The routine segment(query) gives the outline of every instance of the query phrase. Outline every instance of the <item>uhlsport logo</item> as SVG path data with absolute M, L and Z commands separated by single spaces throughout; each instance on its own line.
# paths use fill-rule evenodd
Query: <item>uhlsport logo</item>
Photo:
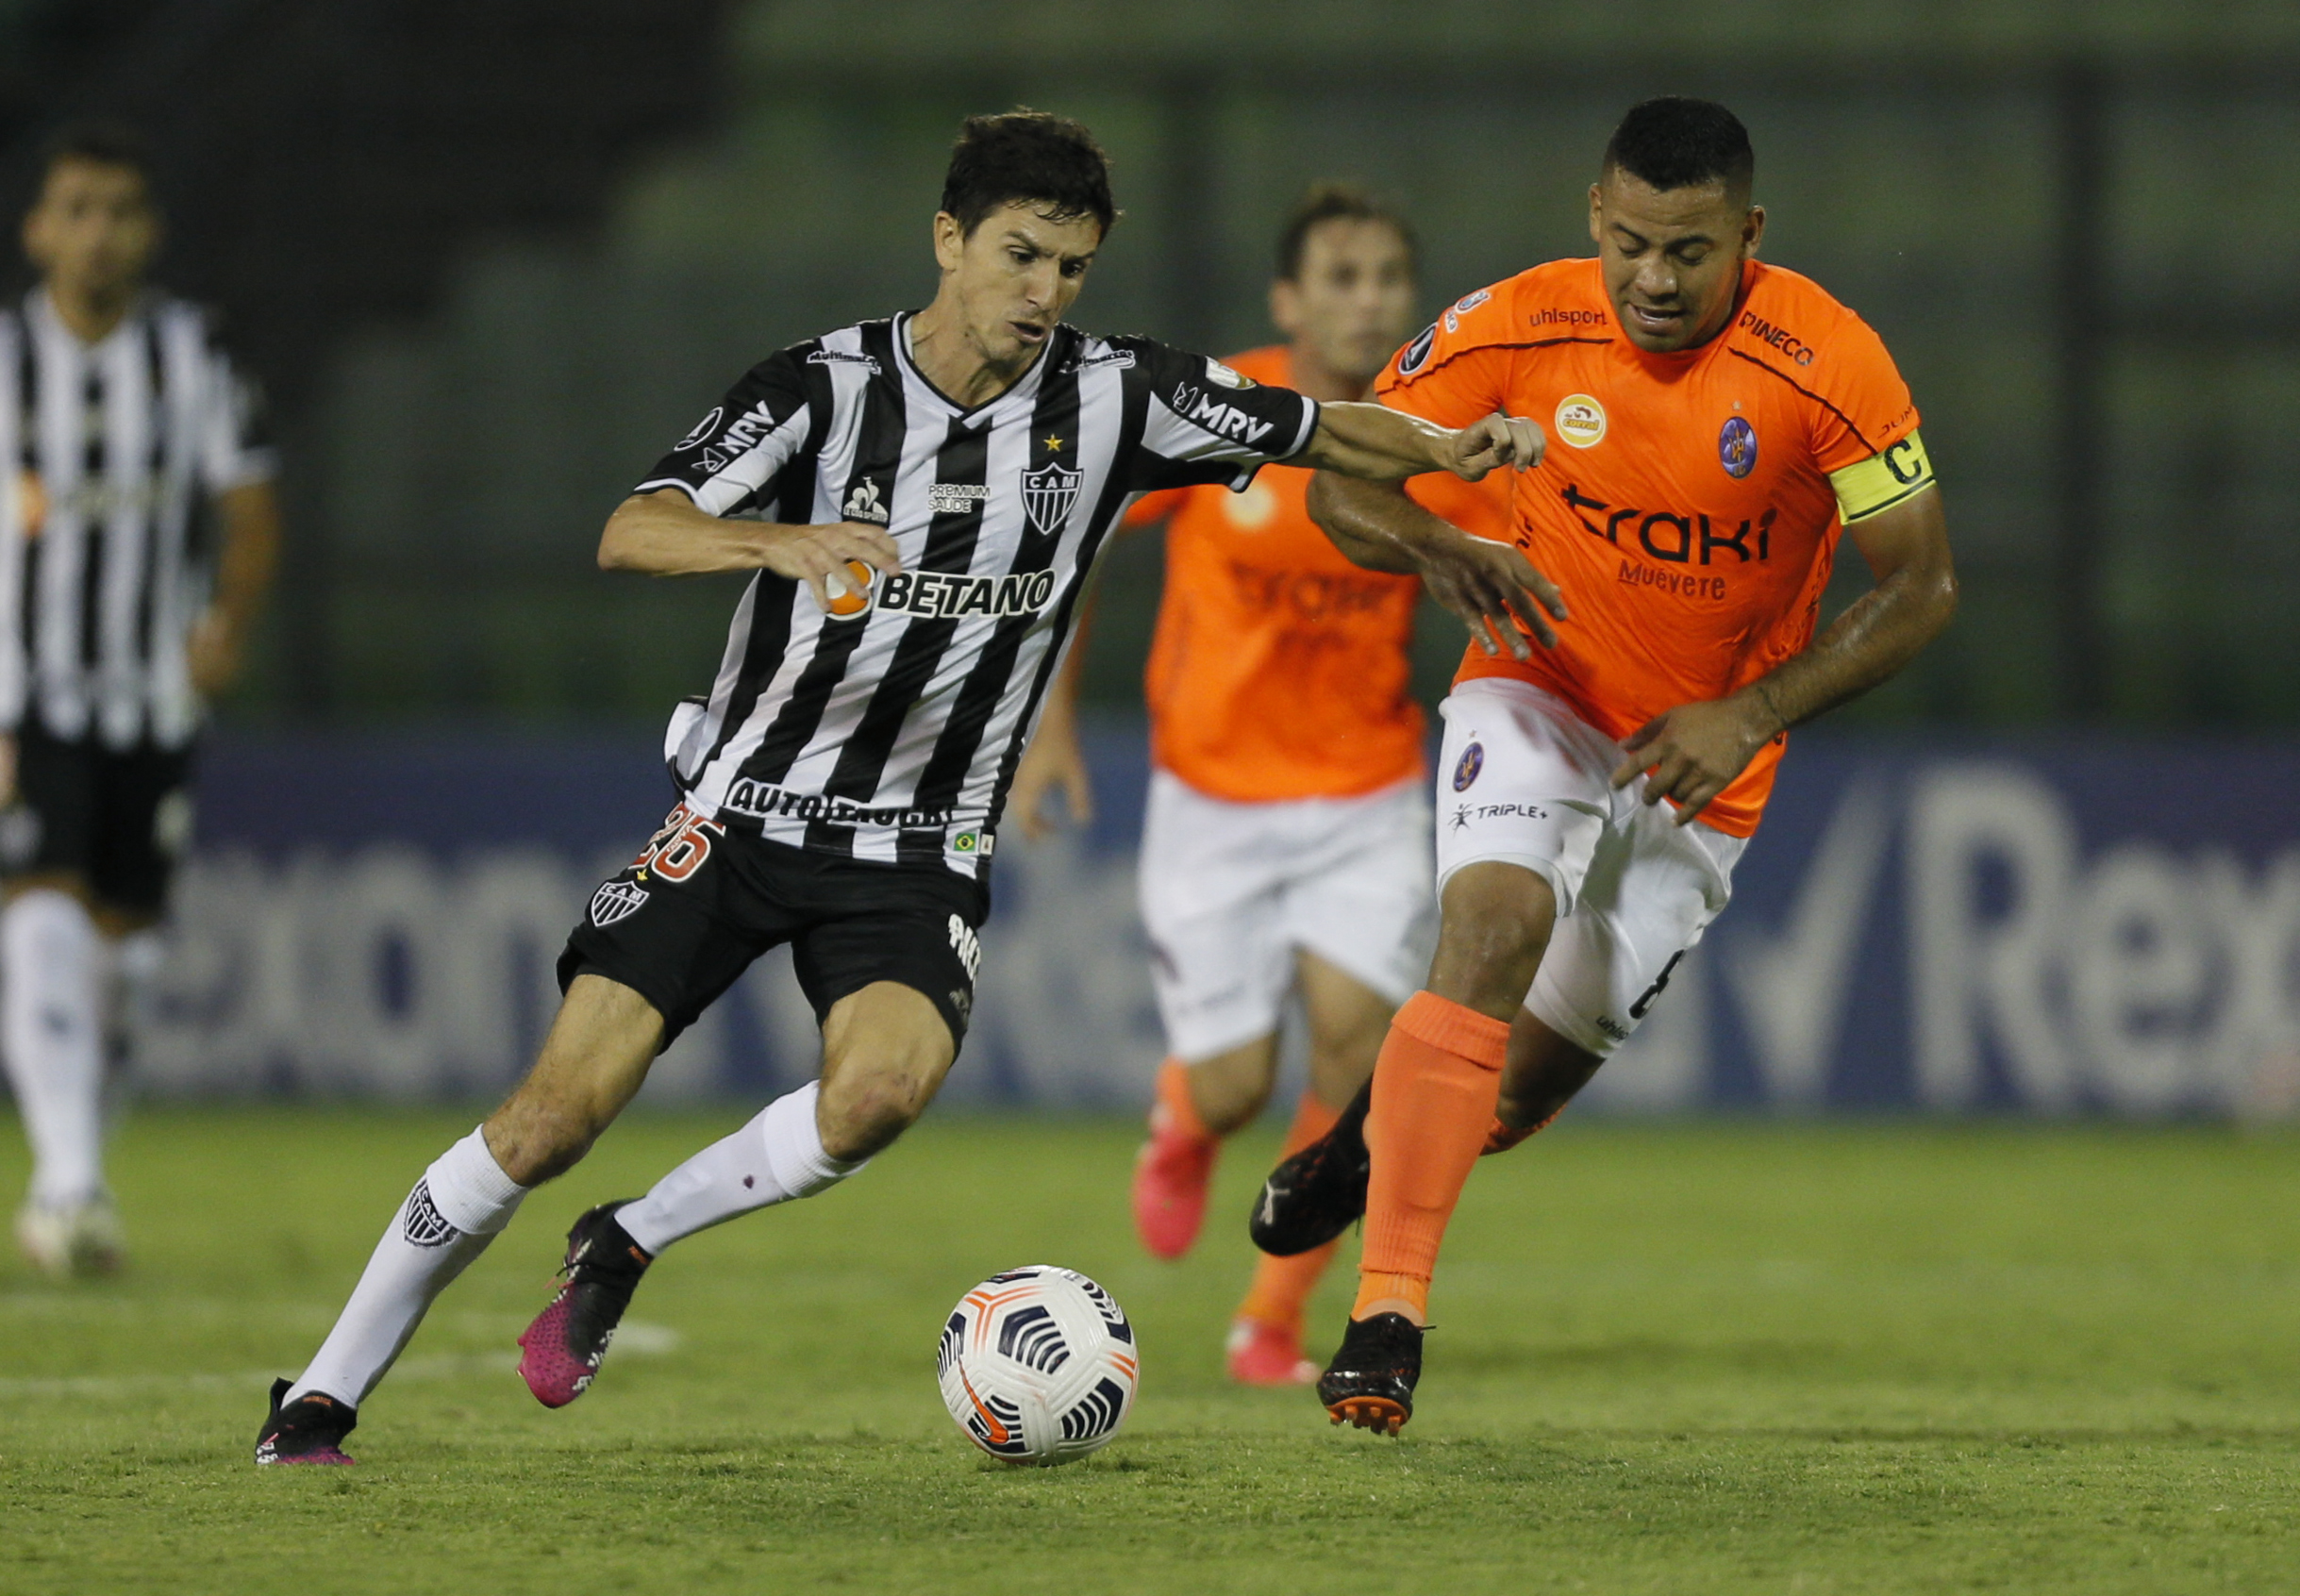
M 589 912 L 593 924 L 602 929 L 611 926 L 634 912 L 648 900 L 649 889 L 630 882 L 610 881 L 598 889 L 591 901 Z
M 1583 449 L 1593 447 L 1603 440 L 1608 430 L 1607 413 L 1598 399 L 1585 393 L 1575 393 L 1567 396 L 1559 402 L 1555 413 L 1555 430 L 1565 442 L 1574 447 Z
M 1721 463 L 1728 475 L 1736 479 L 1745 478 L 1754 468 L 1758 457 L 1758 440 L 1754 429 L 1746 420 L 1738 415 L 1726 419 L 1719 436 L 1719 453 Z
M 1473 740 L 1463 750 L 1453 773 L 1452 782 L 1454 791 L 1464 791 L 1474 784 L 1481 772 L 1484 757 L 1482 743 Z

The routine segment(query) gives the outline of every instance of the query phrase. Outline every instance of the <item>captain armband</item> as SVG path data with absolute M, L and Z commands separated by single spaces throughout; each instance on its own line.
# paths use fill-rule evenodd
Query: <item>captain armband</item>
M 1919 432 L 1912 432 L 1876 455 L 1830 474 L 1842 523 L 1849 524 L 1873 516 L 1909 499 L 1936 480 Z

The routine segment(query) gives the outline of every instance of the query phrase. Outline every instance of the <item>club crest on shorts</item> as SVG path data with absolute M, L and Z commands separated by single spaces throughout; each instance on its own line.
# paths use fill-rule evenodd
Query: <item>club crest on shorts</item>
M 1083 471 L 1065 469 L 1057 461 L 1049 461 L 1046 465 L 1023 476 L 1024 501 L 1030 529 L 1042 535 L 1055 532 L 1068 520 L 1083 480 Z
M 593 925 L 603 929 L 608 927 L 632 914 L 647 901 L 650 889 L 626 881 L 611 881 L 599 888 L 591 900 L 589 913 Z
M 1753 427 L 1743 417 L 1732 416 L 1725 421 L 1719 436 L 1719 457 L 1724 469 L 1728 475 L 1736 479 L 1746 477 L 1754 468 L 1758 456 L 1758 439 Z
M 1473 785 L 1481 772 L 1484 758 L 1482 744 L 1473 740 L 1464 748 L 1453 773 L 1452 785 L 1455 791 L 1463 791 Z

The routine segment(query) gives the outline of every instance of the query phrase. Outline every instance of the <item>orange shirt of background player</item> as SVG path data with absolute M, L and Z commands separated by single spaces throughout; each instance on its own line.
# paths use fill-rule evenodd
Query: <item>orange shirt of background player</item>
M 1560 644 L 1523 663 L 1471 648 L 1456 679 L 1515 675 L 1558 695 L 1590 724 L 1619 740 L 1670 707 L 1729 695 L 1805 647 L 1811 638 L 1842 529 L 1830 474 L 1876 456 L 1918 428 L 1917 411 L 1883 343 L 1865 324 L 1805 276 L 1750 261 L 1727 329 L 1697 351 L 1648 355 L 1620 333 L 1594 258 L 1548 263 L 1465 298 L 1392 361 L 1376 386 L 1382 402 L 1447 425 L 1462 425 L 1497 408 L 1542 423 L 1550 439 L 1542 466 L 1512 476 L 1512 539 L 1562 590 L 1572 619 L 1557 626 Z M 1722 832 L 1747 837 L 1757 828 L 1786 740 L 1775 738 L 1699 818 Z
M 1201 792 L 1239 803 L 1364 794 L 1416 776 L 1423 771 L 1425 719 L 1408 693 L 1410 642 L 1418 586 L 1415 578 L 1365 571 L 1342 556 L 1306 513 L 1309 470 L 1269 465 L 1243 493 L 1208 485 L 1148 495 L 1130 509 L 1129 524 L 1168 519 L 1164 592 L 1146 678 L 1155 762 Z M 1442 474 L 1413 478 L 1408 490 L 1434 512 L 1483 537 L 1508 535 L 1507 489 L 1498 473 L 1477 487 Z M 1290 354 L 1281 346 L 1256 350 L 1225 362 L 1256 382 L 1285 386 L 1291 378 Z

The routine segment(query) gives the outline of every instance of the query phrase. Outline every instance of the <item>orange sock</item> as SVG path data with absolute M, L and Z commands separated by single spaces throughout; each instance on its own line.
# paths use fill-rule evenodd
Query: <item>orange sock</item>
M 1195 1142 L 1209 1142 L 1217 1139 L 1206 1125 L 1195 1107 L 1190 1092 L 1188 1067 L 1175 1057 L 1164 1059 L 1158 1073 L 1150 1126 L 1154 1133 L 1171 1131 Z
M 1365 1134 L 1372 1160 L 1359 1288 L 1353 1319 L 1382 1311 L 1406 1311 L 1418 1322 L 1425 1322 L 1427 1294 L 1442 1237 L 1493 1120 L 1509 1033 L 1508 1023 L 1421 990 L 1398 1011 L 1379 1056 Z
M 1339 1239 L 1305 1254 L 1281 1258 L 1260 1254 L 1252 1284 L 1237 1317 L 1299 1333 L 1305 1305 L 1340 1243 Z M 1279 1156 L 1288 1157 L 1325 1135 L 1339 1118 L 1339 1111 L 1325 1106 L 1311 1091 L 1305 1089 Z

